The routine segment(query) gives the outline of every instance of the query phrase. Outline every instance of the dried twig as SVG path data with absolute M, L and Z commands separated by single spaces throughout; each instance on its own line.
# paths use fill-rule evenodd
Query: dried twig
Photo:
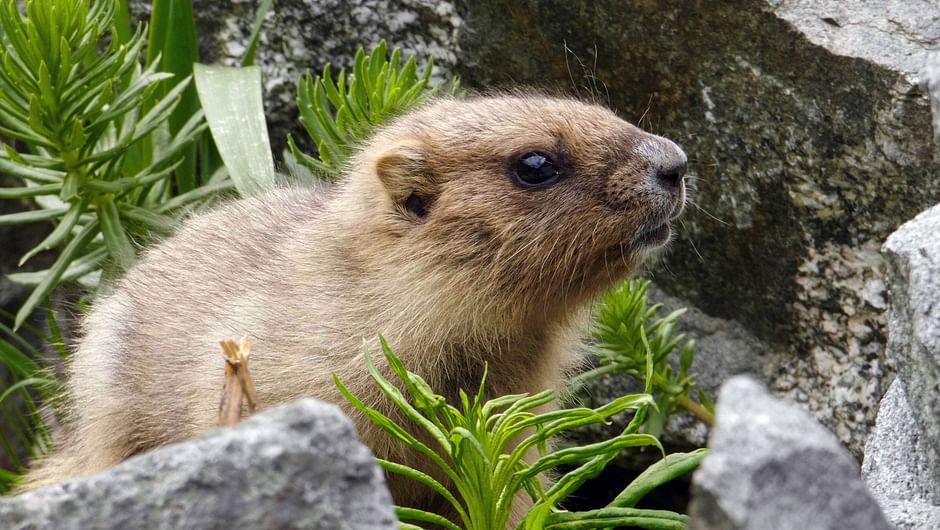
M 226 362 L 222 398 L 220 404 L 219 421 L 222 426 L 234 425 L 240 422 L 243 397 L 247 403 L 249 414 L 254 412 L 256 405 L 255 389 L 248 368 L 248 363 L 250 352 L 250 339 L 246 336 L 237 341 L 226 339 L 219 342 Z

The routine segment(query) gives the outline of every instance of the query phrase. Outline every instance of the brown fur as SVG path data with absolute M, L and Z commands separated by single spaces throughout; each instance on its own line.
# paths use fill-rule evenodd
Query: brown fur
M 430 470 L 417 453 L 398 445 L 351 409 L 330 381 L 333 371 L 366 402 L 394 417 L 394 409 L 369 380 L 362 361 L 363 342 L 376 352 L 376 335 L 382 333 L 407 365 L 447 396 L 476 385 L 484 363 L 489 363 L 488 392 L 494 395 L 563 387 L 593 297 L 631 272 L 650 246 L 638 234 L 667 222 L 682 208 L 683 191 L 663 189 L 651 172 L 684 156 L 673 143 L 634 128 L 604 108 L 568 100 L 515 95 L 436 101 L 380 130 L 353 160 L 343 181 L 327 190 L 286 189 L 229 204 L 187 221 L 173 238 L 151 248 L 86 319 L 84 336 L 70 365 L 68 431 L 58 442 L 58 451 L 39 462 L 28 475 L 28 489 L 101 470 L 144 450 L 196 436 L 216 426 L 223 370 L 218 340 L 249 335 L 253 341 L 251 364 L 259 401 L 264 407 L 309 395 L 339 404 L 354 418 L 360 435 L 378 456 Z M 529 150 L 552 153 L 565 170 L 559 183 L 540 189 L 525 189 L 511 179 L 512 160 Z M 399 504 L 427 506 L 434 500 L 423 487 L 392 477 L 391 487 Z M 406 207 L 415 194 L 428 211 L 423 217 Z

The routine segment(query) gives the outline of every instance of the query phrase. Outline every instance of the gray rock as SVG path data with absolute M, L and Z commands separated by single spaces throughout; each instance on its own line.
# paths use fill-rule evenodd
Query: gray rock
M 889 340 L 887 354 L 905 385 L 913 414 L 922 430 L 926 456 L 929 467 L 928 473 L 935 477 L 940 477 L 940 205 L 936 205 L 905 224 L 889 237 L 883 249 L 888 265 L 888 282 L 891 295 L 891 307 L 889 315 Z M 936 499 L 939 486 L 935 484 L 932 499 Z
M 940 51 L 934 51 L 928 58 L 923 73 L 922 83 L 929 95 L 933 113 L 935 138 L 940 142 Z
M 886 516 L 896 530 L 937 530 L 940 526 L 940 507 L 916 502 L 898 501 L 883 501 L 881 504 Z
M 746 376 L 738 376 L 723 384 L 717 405 L 717 420 L 710 439 L 710 452 L 693 476 L 693 497 L 690 509 L 690 529 L 695 530 L 770 530 L 789 529 L 812 530 L 872 529 L 887 530 L 891 528 L 858 475 L 858 468 L 852 457 L 832 434 L 797 407 L 774 399 L 759 383 Z
M 0 501 L 0 519 L 6 529 L 116 529 L 139 528 L 167 529 L 250 528 L 285 529 L 397 529 L 391 497 L 369 450 L 357 440 L 352 423 L 333 405 L 307 399 L 267 410 L 230 429 L 220 429 L 198 439 L 160 449 L 138 456 L 105 472 Z
M 682 143 L 690 155 L 691 204 L 679 227 L 680 236 L 653 271 L 655 283 L 714 317 L 736 321 L 780 355 L 759 358 L 773 376 L 773 393 L 803 404 L 859 456 L 888 382 L 883 354 L 886 337 L 884 264 L 878 248 L 893 229 L 940 198 L 940 174 L 929 103 L 918 74 L 930 50 L 940 45 L 940 13 L 934 0 L 747 0 L 736 2 L 690 2 L 683 0 L 648 2 L 596 2 L 479 0 L 461 4 L 466 31 L 459 33 L 458 70 L 466 82 L 478 86 L 533 84 L 608 103 L 626 118 Z
M 929 444 L 911 409 L 903 382 L 896 378 L 880 403 L 876 427 L 866 446 L 862 470 L 862 477 L 874 495 L 880 499 L 892 499 L 940 505 L 940 485 L 937 473 L 930 468 L 927 457 Z

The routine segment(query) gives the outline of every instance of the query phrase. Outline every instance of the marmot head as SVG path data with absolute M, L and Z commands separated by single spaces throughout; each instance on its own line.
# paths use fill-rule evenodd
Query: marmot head
M 417 270 L 492 307 L 505 303 L 508 307 L 544 311 L 544 307 L 588 300 L 632 272 L 648 251 L 670 240 L 670 221 L 681 212 L 685 198 L 683 179 L 688 158 L 678 146 L 667 139 L 644 132 L 602 107 L 572 100 L 539 96 L 509 95 L 437 100 L 400 118 L 378 132 L 359 155 L 354 178 L 366 181 L 352 184 L 356 192 L 374 195 L 367 220 L 368 231 L 389 234 L 374 251 L 384 254 L 385 265 L 405 271 Z

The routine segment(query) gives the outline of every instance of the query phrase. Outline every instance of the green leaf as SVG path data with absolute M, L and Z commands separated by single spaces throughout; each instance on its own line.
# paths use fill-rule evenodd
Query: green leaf
M 161 234 L 167 235 L 173 232 L 177 224 L 177 220 L 173 218 L 153 211 L 148 209 L 127 204 L 119 206 L 121 216 L 138 223 Z
M 423 472 L 404 465 L 378 458 L 376 460 L 380 467 L 388 472 L 406 476 L 428 487 L 446 499 L 462 518 L 466 519 L 466 512 L 456 498 L 439 482 L 429 475 Z
M 650 510 L 630 508 L 605 508 L 586 512 L 559 512 L 549 515 L 544 526 L 545 530 L 591 530 L 604 527 L 623 526 L 637 527 L 652 530 L 686 530 L 688 521 L 686 516 L 663 510 Z
M 395 507 L 395 513 L 399 520 L 409 520 L 427 522 L 453 530 L 462 530 L 458 526 L 444 517 L 430 512 L 411 508 Z
M 196 65 L 195 72 L 196 84 L 211 132 L 220 154 L 237 189 L 242 196 L 249 196 L 273 189 L 275 185 L 274 163 L 268 138 L 261 92 L 261 70 L 257 67 L 237 68 Z
M 19 328 L 32 312 L 57 284 L 71 262 L 84 251 L 88 244 L 98 232 L 98 226 L 96 221 L 92 221 L 82 228 L 65 247 L 60 255 L 40 284 L 33 290 L 16 314 L 14 330 Z
M 254 62 L 258 44 L 265 19 L 268 12 L 272 6 L 274 0 L 261 0 L 257 11 L 248 45 L 245 51 L 240 65 L 243 67 L 252 66 Z
M 15 224 L 20 224 L 52 220 L 64 214 L 69 210 L 66 206 L 62 208 L 46 209 L 29 211 L 10 214 L 0 215 L 0 225 Z
M 40 243 L 21 258 L 18 266 L 21 266 L 29 259 L 40 252 L 51 249 L 62 243 L 79 221 L 80 216 L 84 213 L 87 208 L 87 200 L 82 200 L 72 204 L 62 219 L 51 233 Z
M 230 180 L 225 180 L 220 182 L 212 183 L 204 185 L 190 192 L 175 197 L 167 201 L 158 207 L 157 212 L 162 213 L 172 212 L 177 209 L 182 208 L 201 201 L 213 196 L 217 196 L 226 192 L 235 190 L 235 184 Z
M 112 198 L 105 198 L 97 203 L 97 218 L 100 224 L 105 243 L 111 256 L 120 271 L 127 271 L 134 263 L 136 252 L 121 222 L 118 209 Z
M 117 8 L 115 12 L 114 27 L 119 42 L 123 44 L 128 42 L 132 35 L 129 11 L 128 0 L 117 0 Z
M 706 449 L 700 449 L 689 453 L 676 453 L 667 455 L 661 460 L 655 463 L 646 469 L 623 490 L 608 506 L 612 507 L 632 507 L 647 494 L 654 489 L 666 483 L 693 471 L 700 463 L 707 453 Z
M 60 278 L 60 282 L 66 282 L 73 281 L 99 269 L 104 260 L 108 257 L 108 251 L 106 247 L 100 247 L 73 261 Z M 11 281 L 23 285 L 39 285 L 45 277 L 50 271 L 46 269 L 40 271 L 30 272 L 12 273 L 5 276 Z
M 0 199 L 15 199 L 28 198 L 43 195 L 54 195 L 58 193 L 60 186 L 57 184 L 48 184 L 46 185 L 19 187 L 0 188 Z

